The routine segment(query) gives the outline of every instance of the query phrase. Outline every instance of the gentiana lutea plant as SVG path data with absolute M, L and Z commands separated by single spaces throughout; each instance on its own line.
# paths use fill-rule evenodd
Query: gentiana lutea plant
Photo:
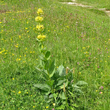
M 38 9 L 37 13 L 38 15 L 35 19 L 37 22 L 36 30 L 38 34 L 37 39 L 37 40 L 39 44 L 40 57 L 39 55 L 40 62 L 38 66 L 36 68 L 37 73 L 40 74 L 40 78 L 41 82 L 37 84 L 34 85 L 40 92 L 44 94 L 44 98 L 46 101 L 48 106 L 51 108 L 58 110 L 58 109 L 69 110 L 75 110 L 73 109 L 78 107 L 79 106 L 75 103 L 74 99 L 75 100 L 81 95 L 83 95 L 82 88 L 81 90 L 82 86 L 88 85 L 87 84 L 87 83 L 83 81 L 80 81 L 75 84 L 74 83 L 74 77 L 73 79 L 74 72 L 67 68 L 65 69 L 63 65 L 61 65 L 58 67 L 56 67 L 55 58 L 54 61 L 51 57 L 51 54 L 49 50 L 48 51 L 44 45 L 45 39 L 46 39 L 46 35 L 43 34 L 45 27 L 41 24 L 44 19 L 43 16 L 44 13 L 42 9 Z

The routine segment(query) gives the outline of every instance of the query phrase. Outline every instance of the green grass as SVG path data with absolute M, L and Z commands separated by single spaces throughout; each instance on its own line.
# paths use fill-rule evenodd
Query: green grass
M 77 2 L 82 2 L 82 3 L 91 5 L 95 7 L 102 8 L 110 9 L 110 1 L 108 0 L 77 0 Z
M 73 0 L 58 0 L 56 1 L 63 2 L 71 2 Z
M 45 27 L 45 32 L 47 36 L 47 39 L 45 43 L 46 47 L 51 50 L 52 55 L 56 60 L 57 65 L 63 64 L 66 67 L 75 68 L 74 78 L 74 82 L 81 80 L 87 81 L 88 85 L 87 92 L 82 100 L 82 105 L 89 110 L 108 110 L 110 101 L 110 67 L 110 48 L 109 50 L 110 42 L 110 37 L 109 39 L 110 32 L 109 17 L 104 14 L 100 14 L 90 10 L 84 8 L 65 5 L 59 3 L 52 0 L 41 0 L 37 1 L 33 0 L 27 0 L 27 2 L 15 0 L 14 1 L 8 0 L 0 1 L 0 110 L 18 110 L 16 109 L 24 110 L 43 110 L 47 106 L 45 101 L 43 100 L 43 96 L 32 85 L 40 81 L 40 75 L 37 74 L 35 68 L 38 64 L 39 58 L 38 44 L 36 41 L 37 33 L 35 33 L 35 27 L 37 23 L 35 22 L 35 18 L 37 15 L 36 10 L 41 7 L 44 11 L 44 19 L 43 23 Z M 105 88 L 103 90 L 99 89 L 101 85 Z M 105 3 L 101 6 L 105 7 Z M 98 93 L 103 92 L 103 95 Z M 22 92 L 19 94 L 20 90 Z

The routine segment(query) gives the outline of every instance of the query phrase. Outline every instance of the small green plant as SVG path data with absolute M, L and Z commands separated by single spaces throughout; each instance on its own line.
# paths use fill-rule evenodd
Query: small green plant
M 41 76 L 40 77 L 41 82 L 33 86 L 40 90 L 40 92 L 44 94 L 44 97 L 47 103 L 47 109 L 49 105 L 51 108 L 59 110 L 57 109 L 73 110 L 73 109 L 78 107 L 74 100 L 77 100 L 77 96 L 78 98 L 82 93 L 83 95 L 82 89 L 81 91 L 82 86 L 87 85 L 87 83 L 83 81 L 80 81 L 74 84 L 74 80 L 73 78 L 74 72 L 72 70 L 66 69 L 65 69 L 63 65 L 61 65 L 58 67 L 56 67 L 55 59 L 53 59 L 51 58 L 51 54 L 49 50 L 48 51 L 44 45 L 44 41 L 46 37 L 47 36 L 43 37 L 44 35 L 42 34 L 44 29 L 44 27 L 41 23 L 43 19 L 41 16 L 39 16 L 34 19 L 40 24 L 36 26 L 37 30 L 39 34 L 37 38 L 37 40 L 39 43 L 40 57 L 39 55 L 40 61 L 40 62 L 37 68 L 36 66 L 37 73 Z M 44 12 L 40 9 L 38 9 L 38 15 L 42 15 L 43 13 Z

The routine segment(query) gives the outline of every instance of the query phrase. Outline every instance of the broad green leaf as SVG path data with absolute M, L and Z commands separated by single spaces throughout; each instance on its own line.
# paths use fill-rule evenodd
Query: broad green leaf
M 54 75 L 55 71 L 55 60 L 53 60 L 50 66 L 49 70 L 50 78 Z
M 40 59 L 40 65 L 43 69 L 44 67 L 44 61 Z
M 58 69 L 57 70 L 59 74 L 59 76 L 63 76 L 67 74 L 66 73 L 65 69 L 63 65 L 60 65 Z
M 60 105 L 62 106 L 56 107 L 56 110 L 64 110 L 65 106 L 66 105 Z
M 48 85 L 51 87 L 53 86 L 54 80 L 47 80 L 46 83 Z
M 50 57 L 50 51 L 47 51 L 45 55 L 46 59 L 49 59 Z
M 63 80 L 59 80 L 57 84 L 58 85 L 55 85 L 56 90 L 60 90 L 64 88 L 64 84 L 65 82 L 65 87 L 67 87 L 68 83 L 69 82 L 65 79 Z
M 65 83 L 66 81 L 66 79 L 62 80 L 59 80 L 57 84 L 57 86 L 59 86 Z
M 75 102 L 74 104 L 71 105 L 75 107 L 77 107 L 75 108 L 79 107 Z
M 39 54 L 39 58 L 42 60 L 45 60 L 45 58 L 43 54 L 42 54 L 40 56 Z
M 75 110 L 75 108 L 71 106 L 69 106 L 69 110 Z
M 72 86 L 77 89 L 80 89 L 80 87 L 76 85 Z
M 42 73 L 42 75 L 45 80 L 49 80 L 49 76 L 47 72 L 47 70 L 42 70 L 41 75 Z
M 53 97 L 56 99 L 58 94 L 59 93 L 53 93 Z
M 75 98 L 75 94 L 73 92 L 69 91 L 68 91 L 71 97 L 71 98 Z
M 50 91 L 51 88 L 46 84 L 35 84 L 34 87 L 36 87 L 36 88 L 41 90 L 44 91 Z
M 81 89 L 74 89 L 75 94 L 76 93 L 83 94 L 83 90 L 82 92 Z
M 88 84 L 84 81 L 79 81 L 75 84 L 78 86 L 81 86 L 86 85 Z
M 47 70 L 49 70 L 49 61 L 47 59 L 46 61 L 44 61 L 46 71 Z
M 66 99 L 65 93 L 63 92 L 59 94 L 59 97 L 64 100 Z
M 39 72 L 43 71 L 39 68 L 37 67 L 36 67 L 34 68 Z
M 63 85 L 59 86 L 61 90 L 62 89 L 64 88 L 64 82 Z M 68 83 L 68 81 L 65 82 L 65 87 L 67 87 Z

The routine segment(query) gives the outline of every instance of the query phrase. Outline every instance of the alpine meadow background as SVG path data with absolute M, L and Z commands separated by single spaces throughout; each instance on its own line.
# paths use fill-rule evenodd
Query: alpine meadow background
M 66 110 L 109 110 L 110 106 L 110 40 L 110 17 L 103 11 L 97 9 L 100 8 L 104 8 L 109 10 L 110 4 L 108 0 L 101 0 L 98 3 L 97 0 L 77 0 L 76 2 L 93 6 L 95 8 L 87 8 L 71 5 L 64 4 L 61 2 L 69 2 L 72 0 L 0 0 L 0 110 Z M 46 34 L 42 38 L 44 39 L 40 41 L 38 37 L 39 33 L 41 35 Z M 43 17 L 37 20 L 36 16 Z M 39 25 L 40 27 L 36 26 Z

